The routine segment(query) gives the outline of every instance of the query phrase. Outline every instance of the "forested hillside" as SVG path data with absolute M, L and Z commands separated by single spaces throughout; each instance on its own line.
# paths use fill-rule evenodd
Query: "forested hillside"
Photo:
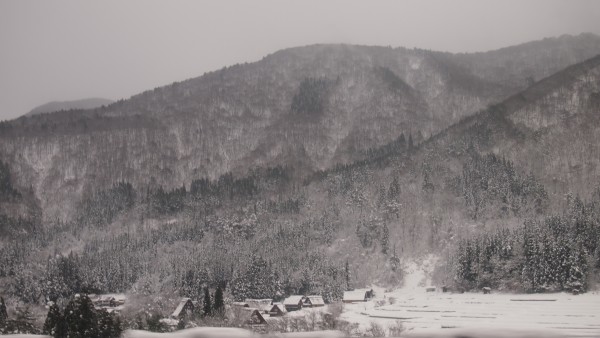
M 525 88 L 532 83 L 561 69 L 600 53 L 600 38 L 592 34 L 548 39 L 485 53 L 453 54 L 414 49 L 337 45 L 318 45 L 287 49 L 274 53 L 255 63 L 235 65 L 191 79 L 154 89 L 105 107 L 86 111 L 69 111 L 25 117 L 2 123 L 0 127 L 0 159 L 11 167 L 15 185 L 24 190 L 31 189 L 38 200 L 45 220 L 60 219 L 65 221 L 73 217 L 76 205 L 87 195 L 124 180 L 142 189 L 161 186 L 167 189 L 189 185 L 195 179 L 205 178 L 215 179 L 228 172 L 243 176 L 254 167 L 290 166 L 301 176 L 365 158 L 368 151 L 394 141 L 402 134 L 418 143 L 460 120 Z
M 415 50 L 344 46 L 314 46 L 278 52 L 253 65 L 241 65 L 146 93 L 99 110 L 77 113 L 64 112 L 2 123 L 0 201 L 4 215 L 0 219 L 0 291 L 14 301 L 34 304 L 69 298 L 73 293 L 125 292 L 142 305 L 135 311 L 157 310 L 168 300 L 184 296 L 200 299 L 205 287 L 225 289 L 228 297 L 238 300 L 248 297 L 280 299 L 290 294 L 321 294 L 326 301 L 339 300 L 344 290 L 375 283 L 396 288 L 402 283 L 402 260 L 431 251 L 442 257 L 436 282 L 468 289 L 485 286 L 522 291 L 565 290 L 585 292 L 599 275 L 599 229 L 597 184 L 600 180 L 599 119 L 600 55 L 583 61 L 533 83 L 518 85 L 504 78 L 498 82 L 458 65 L 469 57 Z M 558 66 L 545 64 L 533 71 L 539 77 Z M 567 37 L 535 44 L 563 45 Z M 569 48 L 558 64 L 574 54 Z

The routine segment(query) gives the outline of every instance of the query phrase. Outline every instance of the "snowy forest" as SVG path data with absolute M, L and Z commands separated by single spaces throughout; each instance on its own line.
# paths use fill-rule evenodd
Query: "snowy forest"
M 327 304 L 339 304 L 346 291 L 377 285 L 389 289 L 401 287 L 408 260 L 428 254 L 439 256 L 433 275 L 434 283 L 457 292 L 479 292 L 482 288 L 523 293 L 569 292 L 577 295 L 596 290 L 600 275 L 600 119 L 600 57 L 588 58 L 584 47 L 569 64 L 566 57 L 549 60 L 545 67 L 535 64 L 538 47 L 519 46 L 533 56 L 512 64 L 511 50 L 475 56 L 417 50 L 342 46 L 317 46 L 282 51 L 251 64 L 233 66 L 90 111 L 65 111 L 0 123 L 0 332 L 42 332 L 58 337 L 74 337 L 85 331 L 99 337 L 116 337 L 125 329 L 166 330 L 158 320 L 169 315 L 182 297 L 203 303 L 198 322 L 229 326 L 223 308 L 246 299 L 271 299 L 277 302 L 293 295 L 319 295 Z M 89 295 L 126 294 L 128 310 L 120 315 L 94 310 Z M 486 71 L 480 56 L 505 62 L 505 71 Z M 418 78 L 417 64 L 432 76 Z M 511 67 L 530 70 L 527 79 Z M 447 102 L 452 119 L 442 118 Z M 441 94 L 431 97 L 432 87 Z M 439 76 L 444 86 L 435 87 Z M 354 101 L 360 96 L 368 105 Z

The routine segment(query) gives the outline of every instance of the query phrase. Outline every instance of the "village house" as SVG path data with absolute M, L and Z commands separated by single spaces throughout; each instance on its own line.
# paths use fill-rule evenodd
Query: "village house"
M 92 301 L 95 308 L 112 308 L 121 306 L 125 304 L 125 297 L 122 295 L 118 295 L 114 296 L 110 295 L 100 295 L 90 294 L 89 297 Z
M 373 297 L 373 290 L 365 289 L 355 289 L 357 290 L 349 291 L 344 291 L 343 301 L 344 303 L 365 302 Z
M 304 300 L 303 307 L 310 307 L 308 308 L 317 307 L 321 307 L 325 306 L 325 303 L 323 298 L 319 295 L 312 295 L 304 297 Z
M 246 304 L 247 305 L 243 307 L 255 308 L 259 310 L 262 314 L 268 314 L 272 307 L 273 301 L 272 299 L 245 299 L 244 304 Z
M 258 309 L 250 308 L 243 308 L 242 313 L 241 311 L 242 318 L 244 325 L 253 328 L 259 328 L 264 327 L 268 324 Z
M 173 318 L 179 319 L 193 314 L 195 310 L 195 306 L 191 299 L 189 298 L 182 298 L 180 302 L 175 310 L 171 315 L 170 317 Z
M 294 311 L 302 309 L 304 301 L 304 297 L 300 295 L 292 295 L 294 296 L 290 296 L 283 301 L 283 304 L 288 312 L 290 311 Z
M 276 317 L 283 316 L 288 313 L 287 312 L 286 307 L 282 304 L 284 303 L 273 303 L 273 304 L 269 312 L 269 313 L 271 317 Z

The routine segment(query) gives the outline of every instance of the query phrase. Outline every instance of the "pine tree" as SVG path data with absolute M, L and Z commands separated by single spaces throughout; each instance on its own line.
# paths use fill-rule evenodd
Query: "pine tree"
M 390 184 L 388 191 L 388 197 L 393 200 L 399 197 L 401 191 L 398 179 L 395 175 L 391 183 Z
M 213 307 L 212 305 L 210 293 L 208 288 L 207 286 L 204 290 L 203 307 L 203 316 L 207 316 L 211 317 L 213 314 Z
M 98 337 L 97 316 L 94 307 L 90 298 L 84 294 L 77 294 L 69 303 L 65 308 L 63 317 L 66 327 L 66 332 L 69 338 L 81 338 Z
M 391 255 L 390 260 L 391 271 L 395 272 L 399 269 L 400 265 L 400 260 L 398 256 L 397 255 L 396 249 L 396 245 L 394 245 L 392 257 Z
M 389 231 L 388 227 L 386 223 L 385 222 L 382 230 L 381 245 L 381 250 L 383 254 L 387 254 L 389 250 Z
M 121 323 L 118 317 L 104 310 L 98 312 L 98 338 L 109 338 L 120 337 L 123 330 L 122 331 Z
M 223 292 L 220 286 L 218 286 L 215 292 L 214 299 L 214 304 L 213 311 L 214 309 L 214 314 L 218 316 L 223 316 L 225 308 L 224 307 L 224 303 Z
M 60 309 L 56 303 L 53 303 L 50 307 L 43 328 L 43 333 L 55 337 L 63 337 L 60 335 L 58 335 L 59 332 L 62 333 L 58 326 L 62 324 L 63 320 L 63 317 L 61 313 Z
M 345 276 L 346 286 L 346 290 L 350 290 L 350 286 L 351 284 L 350 279 L 351 281 L 350 269 L 348 260 L 346 260 L 345 267 Z
M 431 181 L 430 176 L 429 178 L 429 173 L 428 171 L 424 171 L 423 173 L 423 177 L 422 190 L 426 193 L 432 193 L 435 189 L 435 187 Z
M 269 295 L 275 300 L 282 300 L 284 297 L 284 290 L 283 283 L 278 272 L 271 269 L 271 273 L 270 282 L 271 280 Z
M 3 297 L 0 297 L 0 324 L 5 322 L 8 319 L 7 310 Z

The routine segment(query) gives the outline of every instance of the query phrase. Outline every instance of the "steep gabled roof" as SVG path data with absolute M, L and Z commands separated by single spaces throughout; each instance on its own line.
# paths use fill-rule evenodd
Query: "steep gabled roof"
M 343 301 L 363 301 L 367 298 L 366 297 L 367 290 L 361 289 L 360 290 L 346 291 L 344 291 Z
M 180 302 L 175 310 L 171 315 L 171 317 L 179 317 L 181 313 L 185 307 L 185 306 L 189 301 L 191 304 L 191 299 L 189 298 L 182 298 Z M 193 306 L 193 303 L 192 304 Z
M 266 321 L 262 315 L 260 310 L 255 308 L 243 308 L 243 314 L 245 323 L 251 325 L 259 325 L 266 324 Z
M 325 305 L 325 303 L 323 297 L 319 295 L 309 295 L 311 296 L 306 296 L 306 300 L 304 301 L 308 300 L 313 306 L 318 305 Z
M 303 296 L 299 295 L 294 295 L 290 296 L 283 301 L 283 305 L 296 305 L 303 300 Z
M 271 309 L 272 305 L 272 299 L 245 299 L 245 303 L 248 307 L 252 308 L 256 308 L 262 311 L 268 311 Z
M 283 303 L 275 303 L 274 302 L 269 312 L 274 312 L 278 309 L 279 311 L 283 313 L 287 313 L 287 309 L 285 307 Z

